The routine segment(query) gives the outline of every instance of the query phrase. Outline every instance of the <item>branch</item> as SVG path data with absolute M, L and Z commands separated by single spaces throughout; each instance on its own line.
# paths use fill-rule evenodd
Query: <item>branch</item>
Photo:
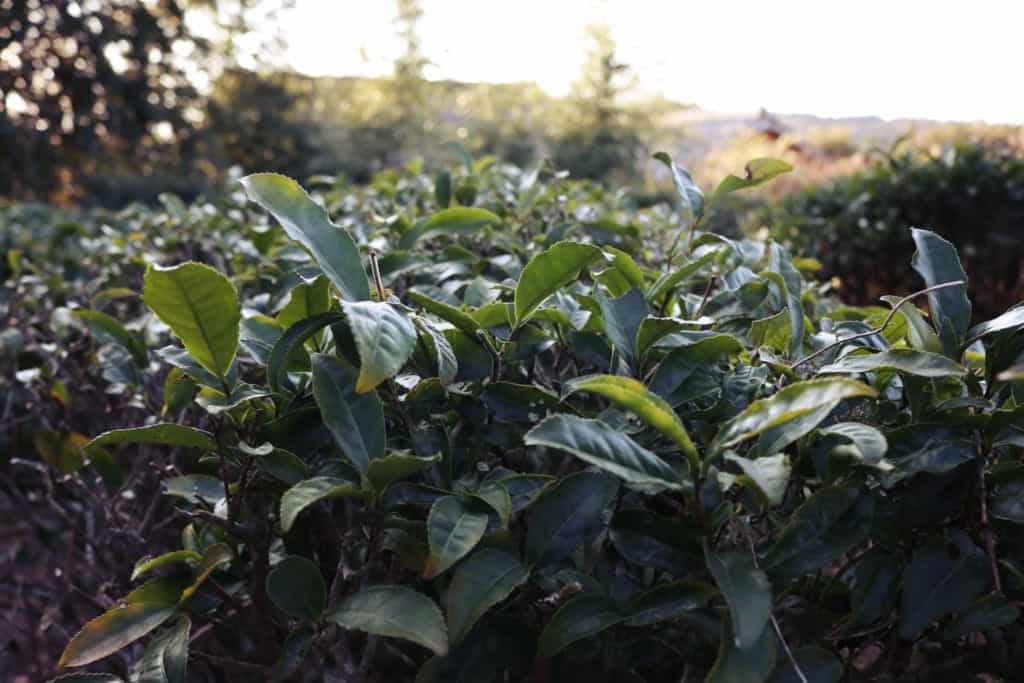
M 917 297 L 942 289 L 967 284 L 962 280 L 958 280 L 935 285 L 913 293 L 899 300 L 879 327 L 875 329 L 845 337 L 823 347 L 800 360 L 793 363 L 789 368 L 792 370 L 822 354 L 832 349 L 851 341 L 874 336 L 884 331 L 902 306 Z
M 386 294 L 382 279 L 378 261 L 378 255 L 375 249 L 370 249 L 369 254 L 369 260 L 371 268 L 371 272 L 374 285 L 377 291 L 380 302 L 386 302 Z
M 784 636 L 780 626 L 773 612 L 769 612 L 770 620 L 778 638 L 797 676 L 802 683 L 809 683 L 808 679 L 800 667 L 789 645 Z M 759 564 L 753 540 L 748 528 L 746 535 L 755 568 L 759 569 Z
M 200 519 L 220 527 L 230 534 L 244 541 L 253 541 L 255 537 L 252 531 L 247 527 L 220 517 L 213 513 L 205 510 L 190 511 L 180 508 L 175 508 L 175 512 L 192 520 Z
M 980 522 L 987 554 L 989 558 L 994 587 L 997 594 L 1002 595 L 1003 591 L 1002 583 L 998 565 L 998 557 L 996 553 L 996 540 L 989 516 L 987 500 L 987 494 L 985 478 L 986 474 L 987 456 L 983 438 L 980 431 L 976 431 L 975 435 L 978 452 L 981 457 L 979 472 Z
M 700 319 L 708 302 L 713 287 L 717 279 L 717 274 L 713 273 L 708 281 L 700 303 L 698 307 L 692 316 L 694 320 Z

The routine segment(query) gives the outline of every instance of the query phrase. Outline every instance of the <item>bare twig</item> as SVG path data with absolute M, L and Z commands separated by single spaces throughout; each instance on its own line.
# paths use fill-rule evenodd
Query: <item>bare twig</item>
M 242 540 L 250 541 L 254 540 L 254 536 L 250 529 L 242 525 L 217 516 L 217 515 L 211 512 L 204 510 L 189 511 L 181 508 L 175 508 L 176 512 L 190 519 L 201 519 L 220 527 L 230 534 Z
M 802 683 L 809 683 L 808 679 L 800 667 L 788 643 L 774 614 L 770 612 L 769 617 L 778 638 L 797 676 Z M 755 568 L 759 568 L 759 564 L 754 544 L 753 539 L 748 530 L 746 535 Z
M 708 302 L 713 287 L 717 279 L 717 274 L 712 274 L 708 281 L 707 285 L 703 294 L 702 299 L 698 307 L 692 316 L 692 318 L 696 320 L 700 318 Z
M 1001 577 L 998 566 L 998 558 L 996 552 L 996 541 L 994 532 L 991 525 L 988 511 L 986 481 L 985 481 L 987 457 L 984 446 L 984 440 L 979 430 L 975 435 L 979 455 L 981 459 L 979 470 L 980 523 L 987 554 L 989 558 L 994 587 L 997 594 L 1003 594 Z
M 386 301 L 386 294 L 382 279 L 378 261 L 378 255 L 375 249 L 371 249 L 369 252 L 369 259 L 373 281 L 378 294 L 379 300 L 382 302 Z
M 823 347 L 790 365 L 790 369 L 792 370 L 822 354 L 832 349 L 854 340 L 871 337 L 881 333 L 885 330 L 899 309 L 904 305 L 915 298 L 942 289 L 967 284 L 962 280 L 937 284 L 913 293 L 899 300 L 889 313 L 881 325 L 875 329 L 845 337 Z

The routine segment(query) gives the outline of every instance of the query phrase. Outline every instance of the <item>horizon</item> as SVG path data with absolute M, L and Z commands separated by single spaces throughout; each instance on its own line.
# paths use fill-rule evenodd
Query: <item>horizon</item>
M 1024 25 L 1024 6 L 980 0 L 981 10 L 966 17 L 951 3 L 906 2 L 897 4 L 868 0 L 836 26 L 837 6 L 825 9 L 807 0 L 784 0 L 770 7 L 762 4 L 670 6 L 651 0 L 565 0 L 559 3 L 524 0 L 515 6 L 459 0 L 425 0 L 418 29 L 423 57 L 430 61 L 423 75 L 430 80 L 451 80 L 472 83 L 535 83 L 552 97 L 566 96 L 580 73 L 588 46 L 585 33 L 587 25 L 607 25 L 616 41 L 618 59 L 630 67 L 637 80 L 634 97 L 662 97 L 718 114 L 744 114 L 764 109 L 779 114 L 842 118 L 919 119 L 997 124 L 1024 124 L 1024 103 L 1012 88 L 987 86 L 1016 82 L 1015 28 Z M 402 47 L 393 23 L 394 3 L 356 3 L 351 0 L 299 0 L 278 22 L 287 43 L 282 62 L 294 71 L 311 76 L 387 76 Z M 675 34 L 688 41 L 686 51 L 676 47 Z M 695 32 L 676 27 L 695 25 Z

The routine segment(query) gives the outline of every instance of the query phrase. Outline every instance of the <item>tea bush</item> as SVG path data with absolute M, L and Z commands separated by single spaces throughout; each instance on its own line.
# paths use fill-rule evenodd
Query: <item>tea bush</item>
M 914 276 L 904 256 L 912 246 L 908 226 L 926 226 L 958 245 L 971 279 L 970 290 L 979 320 L 999 314 L 1009 302 L 1024 298 L 1024 249 L 1020 238 L 1024 220 L 1024 160 L 1017 149 L 973 143 L 950 145 L 944 153 L 922 158 L 915 152 L 894 154 L 872 168 L 786 198 L 766 212 L 777 239 L 821 261 L 826 272 L 841 279 L 843 298 L 852 303 L 868 303 L 900 286 Z
M 1024 307 L 972 327 L 966 275 L 952 244 L 928 230 L 913 230 L 913 266 L 925 289 L 909 280 L 881 305 L 849 307 L 833 299 L 779 243 L 727 238 L 701 229 L 703 216 L 723 197 L 789 170 L 784 163 L 759 158 L 707 196 L 663 153 L 679 193 L 677 209 L 636 208 L 627 195 L 547 172 L 473 163 L 432 177 L 408 171 L 384 174 L 363 189 L 319 177 L 314 197 L 284 175 L 256 174 L 242 179 L 245 198 L 186 206 L 167 196 L 164 211 L 130 210 L 99 218 L 96 232 L 66 226 L 67 273 L 55 272 L 53 243 L 27 240 L 9 248 L 5 339 L 30 330 L 4 348 L 4 397 L 45 421 L 54 404 L 75 404 L 82 376 L 122 403 L 105 417 L 118 423 L 86 442 L 72 414 L 55 417 L 50 431 L 24 429 L 10 437 L 15 453 L 29 439 L 40 456 L 98 489 L 129 490 L 117 480 L 147 458 L 171 456 L 158 473 L 180 519 L 177 547 L 124 561 L 106 580 L 135 585 L 68 640 L 60 667 L 106 666 L 110 674 L 64 674 L 63 681 L 342 680 L 488 681 L 493 680 L 758 681 L 967 680 L 976 675 L 1012 677 L 1023 639 L 1017 604 L 1024 590 L 1021 535 Z M 42 337 L 56 328 L 45 320 L 65 321 L 60 344 Z M 86 327 L 97 345 L 86 359 L 80 349 Z

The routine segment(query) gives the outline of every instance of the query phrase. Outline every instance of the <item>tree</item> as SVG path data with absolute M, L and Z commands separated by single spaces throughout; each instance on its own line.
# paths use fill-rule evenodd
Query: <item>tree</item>
M 156 187 L 197 182 L 196 163 L 208 147 L 202 135 L 207 101 L 201 85 L 213 79 L 219 71 L 236 65 L 241 52 L 235 47 L 238 36 L 250 32 L 251 10 L 257 3 L 264 20 L 291 0 L 270 3 L 253 0 L 106 0 L 102 2 L 77 2 L 73 0 L 5 0 L 0 3 L 0 143 L 7 161 L 0 170 L 0 195 L 68 201 L 88 194 L 90 200 L 124 201 L 147 184 Z M 187 17 L 202 12 L 213 31 L 197 35 Z M 153 173 L 163 175 L 158 182 L 145 178 Z
M 394 22 L 397 34 L 404 46 L 403 53 L 395 60 L 389 93 L 392 104 L 393 117 L 389 122 L 396 135 L 399 148 L 403 152 L 420 148 L 423 138 L 424 124 L 428 117 L 429 92 L 424 77 L 424 69 L 430 64 L 421 51 L 418 27 L 424 13 L 420 0 L 397 0 L 397 10 Z
M 622 104 L 622 97 L 635 85 L 635 79 L 628 66 L 617 59 L 615 43 L 608 26 L 590 26 L 587 32 L 592 43 L 581 77 L 574 85 L 571 100 L 571 107 L 564 132 L 556 137 L 552 152 L 553 160 L 559 167 L 566 168 L 577 176 L 599 179 L 604 178 L 616 171 L 632 169 L 637 160 L 640 145 L 637 114 Z
M 185 21 L 186 4 L 176 0 L 154 3 L 115 0 L 101 3 L 47 2 L 40 0 L 8 0 L 0 37 L 5 46 L 0 54 L 0 134 L 10 155 L 0 171 L 0 193 L 21 196 L 44 196 L 63 190 L 74 176 L 95 166 L 99 157 L 114 154 L 144 166 L 166 147 L 184 143 L 192 132 L 200 95 L 193 84 L 197 65 L 201 65 L 209 45 L 190 34 Z

